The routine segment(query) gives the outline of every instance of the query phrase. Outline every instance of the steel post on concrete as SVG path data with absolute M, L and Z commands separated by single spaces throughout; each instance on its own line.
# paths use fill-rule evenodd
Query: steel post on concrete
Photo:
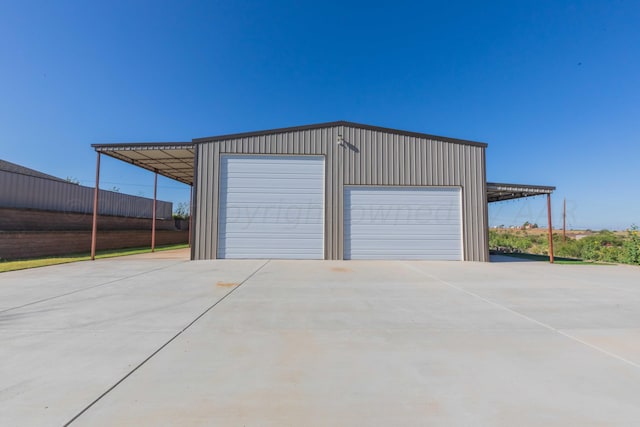
M 155 252 L 156 232 L 156 216 L 157 194 L 157 184 L 158 174 L 156 169 L 154 172 L 154 192 L 153 201 L 152 224 L 152 231 L 151 248 L 151 252 Z
M 191 246 L 191 240 L 192 220 L 192 210 L 193 190 L 193 185 L 191 185 L 190 188 L 190 194 L 189 209 L 189 213 L 188 234 L 188 243 L 189 249 Z
M 551 201 L 550 194 L 547 194 L 547 199 L 548 221 L 548 228 L 549 250 L 549 262 L 554 263 L 553 239 L 552 217 L 551 210 Z
M 97 224 L 99 191 L 99 187 L 100 165 L 101 153 L 97 151 L 96 172 L 96 180 L 94 192 L 93 214 L 92 227 L 91 252 L 91 260 L 95 260 L 96 249 L 97 241 Z

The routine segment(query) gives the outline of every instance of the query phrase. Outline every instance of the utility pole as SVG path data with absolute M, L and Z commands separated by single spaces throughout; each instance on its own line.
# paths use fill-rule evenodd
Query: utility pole
M 566 242 L 566 198 L 565 196 L 563 203 L 563 243 Z

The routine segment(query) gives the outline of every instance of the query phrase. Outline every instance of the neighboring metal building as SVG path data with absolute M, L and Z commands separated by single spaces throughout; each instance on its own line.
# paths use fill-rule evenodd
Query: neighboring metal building
M 71 213 L 92 213 L 93 208 L 94 188 L 83 186 L 19 165 L 0 159 L 0 208 L 32 209 Z M 151 218 L 153 210 L 153 199 L 135 196 L 100 189 L 100 196 L 103 202 L 100 206 L 99 214 L 104 215 L 140 218 Z M 172 202 L 157 201 L 157 218 L 169 220 L 172 216 Z
M 537 194 L 549 194 L 554 187 L 508 186 L 492 187 L 486 183 L 485 156 L 486 144 L 341 121 L 305 126 L 196 139 L 190 143 L 94 144 L 97 151 L 193 185 L 192 259 L 240 258 L 355 259 L 427 259 L 489 261 L 487 204 L 489 187 L 496 197 L 524 197 Z

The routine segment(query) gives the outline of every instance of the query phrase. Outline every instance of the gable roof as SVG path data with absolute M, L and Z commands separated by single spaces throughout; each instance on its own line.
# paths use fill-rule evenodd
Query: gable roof
M 220 141 L 225 140 L 290 132 L 325 128 L 339 126 L 343 126 L 400 135 L 427 139 L 448 142 L 458 144 L 477 146 L 486 148 L 488 144 L 480 142 L 439 136 L 416 132 L 395 129 L 369 125 L 346 121 L 335 121 L 316 124 L 281 128 L 267 130 L 248 132 L 198 138 L 191 140 L 195 143 L 203 143 Z
M 62 182 L 68 182 L 66 180 L 31 169 L 5 160 L 0 159 L 0 170 L 12 173 L 20 174 L 38 178 L 45 179 Z
M 291 127 L 207 137 L 194 139 L 190 142 L 145 142 L 92 144 L 93 148 L 98 152 L 132 164 L 186 184 L 192 185 L 194 181 L 194 161 L 196 145 L 200 143 L 205 143 L 251 137 L 342 126 L 430 140 L 475 146 L 483 148 L 487 147 L 486 143 L 451 138 L 368 125 L 345 121 L 336 121 L 323 123 Z

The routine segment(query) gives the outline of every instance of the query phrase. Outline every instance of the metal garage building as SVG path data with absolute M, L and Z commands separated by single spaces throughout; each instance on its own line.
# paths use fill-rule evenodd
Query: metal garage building
M 193 186 L 192 259 L 247 258 L 341 259 L 421 259 L 489 261 L 487 202 L 550 193 L 555 188 L 506 184 L 487 184 L 485 154 L 487 144 L 341 121 L 313 125 L 196 139 L 190 143 L 94 144 L 97 152 L 121 159 Z

